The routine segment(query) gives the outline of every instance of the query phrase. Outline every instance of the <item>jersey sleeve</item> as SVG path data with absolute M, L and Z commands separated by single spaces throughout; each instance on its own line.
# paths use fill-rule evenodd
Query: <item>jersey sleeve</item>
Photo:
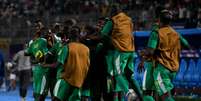
M 101 37 L 107 36 L 111 31 L 112 29 L 113 24 L 111 20 L 110 20 L 108 21 L 107 21 L 105 25 L 103 27 L 101 31 Z
M 47 44 L 48 44 L 46 39 L 43 39 L 42 37 L 42 52 L 46 54 L 48 51 Z
M 62 47 L 61 43 L 60 42 L 56 42 L 50 50 L 49 48 L 49 52 L 51 52 L 53 54 L 57 54 L 60 48 L 61 47 Z
M 158 32 L 154 30 L 154 31 L 151 32 L 150 35 L 148 42 L 147 47 L 150 48 L 156 49 L 158 42 L 159 38 L 158 40 Z
M 58 55 L 57 61 L 62 64 L 64 64 L 66 59 L 67 59 L 68 54 L 68 50 L 67 46 L 64 46 L 59 50 Z

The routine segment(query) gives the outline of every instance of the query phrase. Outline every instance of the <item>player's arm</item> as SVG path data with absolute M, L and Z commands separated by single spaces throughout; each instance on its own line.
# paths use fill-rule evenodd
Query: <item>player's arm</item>
M 43 63 L 44 67 L 50 66 L 48 67 L 55 67 L 52 65 L 56 63 L 56 61 L 53 63 L 47 63 L 48 60 L 56 55 L 57 55 L 58 58 L 58 54 L 62 47 L 62 46 L 61 42 L 56 42 L 53 46 L 53 47 L 48 50 L 48 51 L 45 55 L 45 61 L 44 65 Z
M 53 58 L 51 57 L 55 57 L 53 56 L 57 54 L 57 50 L 59 50 L 56 48 L 60 48 L 55 46 L 57 45 L 53 45 L 53 47 L 48 50 L 48 51 L 44 56 L 44 61 L 46 62 L 43 63 L 43 67 L 54 67 L 54 66 L 56 62 L 56 61 L 52 63 L 48 63 L 48 60 L 51 59 Z
M 106 36 L 107 38 L 112 29 L 112 24 L 113 24 L 111 20 L 107 20 L 109 21 L 106 21 L 105 25 L 103 25 L 101 29 L 98 33 L 99 34 L 93 35 L 88 35 L 87 38 L 95 40 L 102 40 L 106 38 Z
M 13 62 L 12 63 L 14 66 L 17 65 L 17 62 L 19 58 L 19 52 L 15 54 L 13 58 Z
M 101 39 L 102 38 L 108 36 L 111 31 L 113 26 L 113 22 L 110 20 L 108 20 L 105 24 L 100 32 Z
M 62 46 L 61 42 L 56 42 L 53 46 L 53 47 L 48 50 L 48 53 L 52 55 L 57 54 L 57 52 L 58 52 L 60 47 L 62 47 Z
M 16 62 L 17 62 L 19 55 L 18 57 L 18 53 L 16 53 L 13 58 L 13 61 Z
M 158 40 L 159 42 L 158 35 L 158 30 L 159 29 L 155 28 L 154 29 L 150 34 L 149 40 L 148 41 L 147 48 L 146 48 L 143 50 L 142 51 L 140 54 L 140 56 L 141 56 L 143 60 L 147 60 L 152 56 L 154 55 L 155 49 L 157 48 Z
M 151 59 L 154 54 L 155 50 L 157 47 L 158 41 L 159 41 L 158 37 L 158 33 L 157 30 L 153 30 L 150 35 L 147 46 L 148 47 L 140 52 L 141 61 L 138 66 L 138 70 L 141 72 L 144 68 L 144 61 L 151 60 Z
M 44 67 L 53 67 L 54 68 L 59 66 L 60 65 L 64 65 L 65 61 L 67 58 L 68 50 L 67 46 L 63 46 L 59 51 L 58 53 L 58 57 L 56 62 L 48 64 L 46 63 L 41 65 Z
M 31 56 L 32 52 L 31 54 L 31 45 L 33 42 L 33 40 L 31 40 L 28 45 L 26 49 L 25 50 L 24 55 L 27 56 Z
M 181 44 L 185 47 L 190 49 L 190 45 L 186 39 L 179 33 L 179 36 Z

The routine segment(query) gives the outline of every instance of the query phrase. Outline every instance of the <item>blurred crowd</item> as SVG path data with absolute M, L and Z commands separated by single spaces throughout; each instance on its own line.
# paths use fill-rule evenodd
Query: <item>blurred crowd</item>
M 4 26 L 0 26 L 0 35 L 9 33 L 14 36 L 25 33 L 29 33 L 27 26 L 30 26 L 34 19 L 39 18 L 45 19 L 47 23 L 62 21 L 66 18 L 75 18 L 81 20 L 78 22 L 86 22 L 91 25 L 92 25 L 96 22 L 98 18 L 103 16 L 107 16 L 110 8 L 110 4 L 117 1 L 120 2 L 124 10 L 132 17 L 135 24 L 135 30 L 149 30 L 154 20 L 154 11 L 155 7 L 159 5 L 163 5 L 170 10 L 171 10 L 174 15 L 174 26 L 180 28 L 192 28 L 201 27 L 201 0 L 148 0 L 150 1 L 144 0 L 0 0 L 0 24 Z

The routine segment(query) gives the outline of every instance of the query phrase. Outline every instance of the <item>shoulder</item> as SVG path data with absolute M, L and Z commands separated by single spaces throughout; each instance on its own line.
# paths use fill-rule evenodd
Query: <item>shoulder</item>
M 33 42 L 33 40 L 30 40 L 28 44 L 29 47 Z
M 40 40 L 44 41 L 48 41 L 44 38 L 40 38 Z
M 25 50 L 21 50 L 17 53 L 20 54 L 24 54 Z
M 152 31 L 158 31 L 159 29 L 159 25 L 156 23 L 155 22 L 152 26 Z
M 88 46 L 84 45 L 86 44 L 80 43 L 79 44 L 81 48 L 82 49 L 88 51 L 89 51 L 89 50 Z
M 57 42 L 61 42 L 61 38 L 56 35 L 54 35 L 54 37 Z

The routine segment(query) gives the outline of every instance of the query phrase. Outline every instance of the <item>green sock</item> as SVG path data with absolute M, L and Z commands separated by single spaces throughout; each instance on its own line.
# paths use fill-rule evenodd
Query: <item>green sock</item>
M 135 81 L 137 80 L 131 79 L 132 81 L 131 80 L 131 85 L 133 89 L 137 94 L 140 98 L 143 98 L 143 95 L 142 90 L 139 85 L 138 82 Z

